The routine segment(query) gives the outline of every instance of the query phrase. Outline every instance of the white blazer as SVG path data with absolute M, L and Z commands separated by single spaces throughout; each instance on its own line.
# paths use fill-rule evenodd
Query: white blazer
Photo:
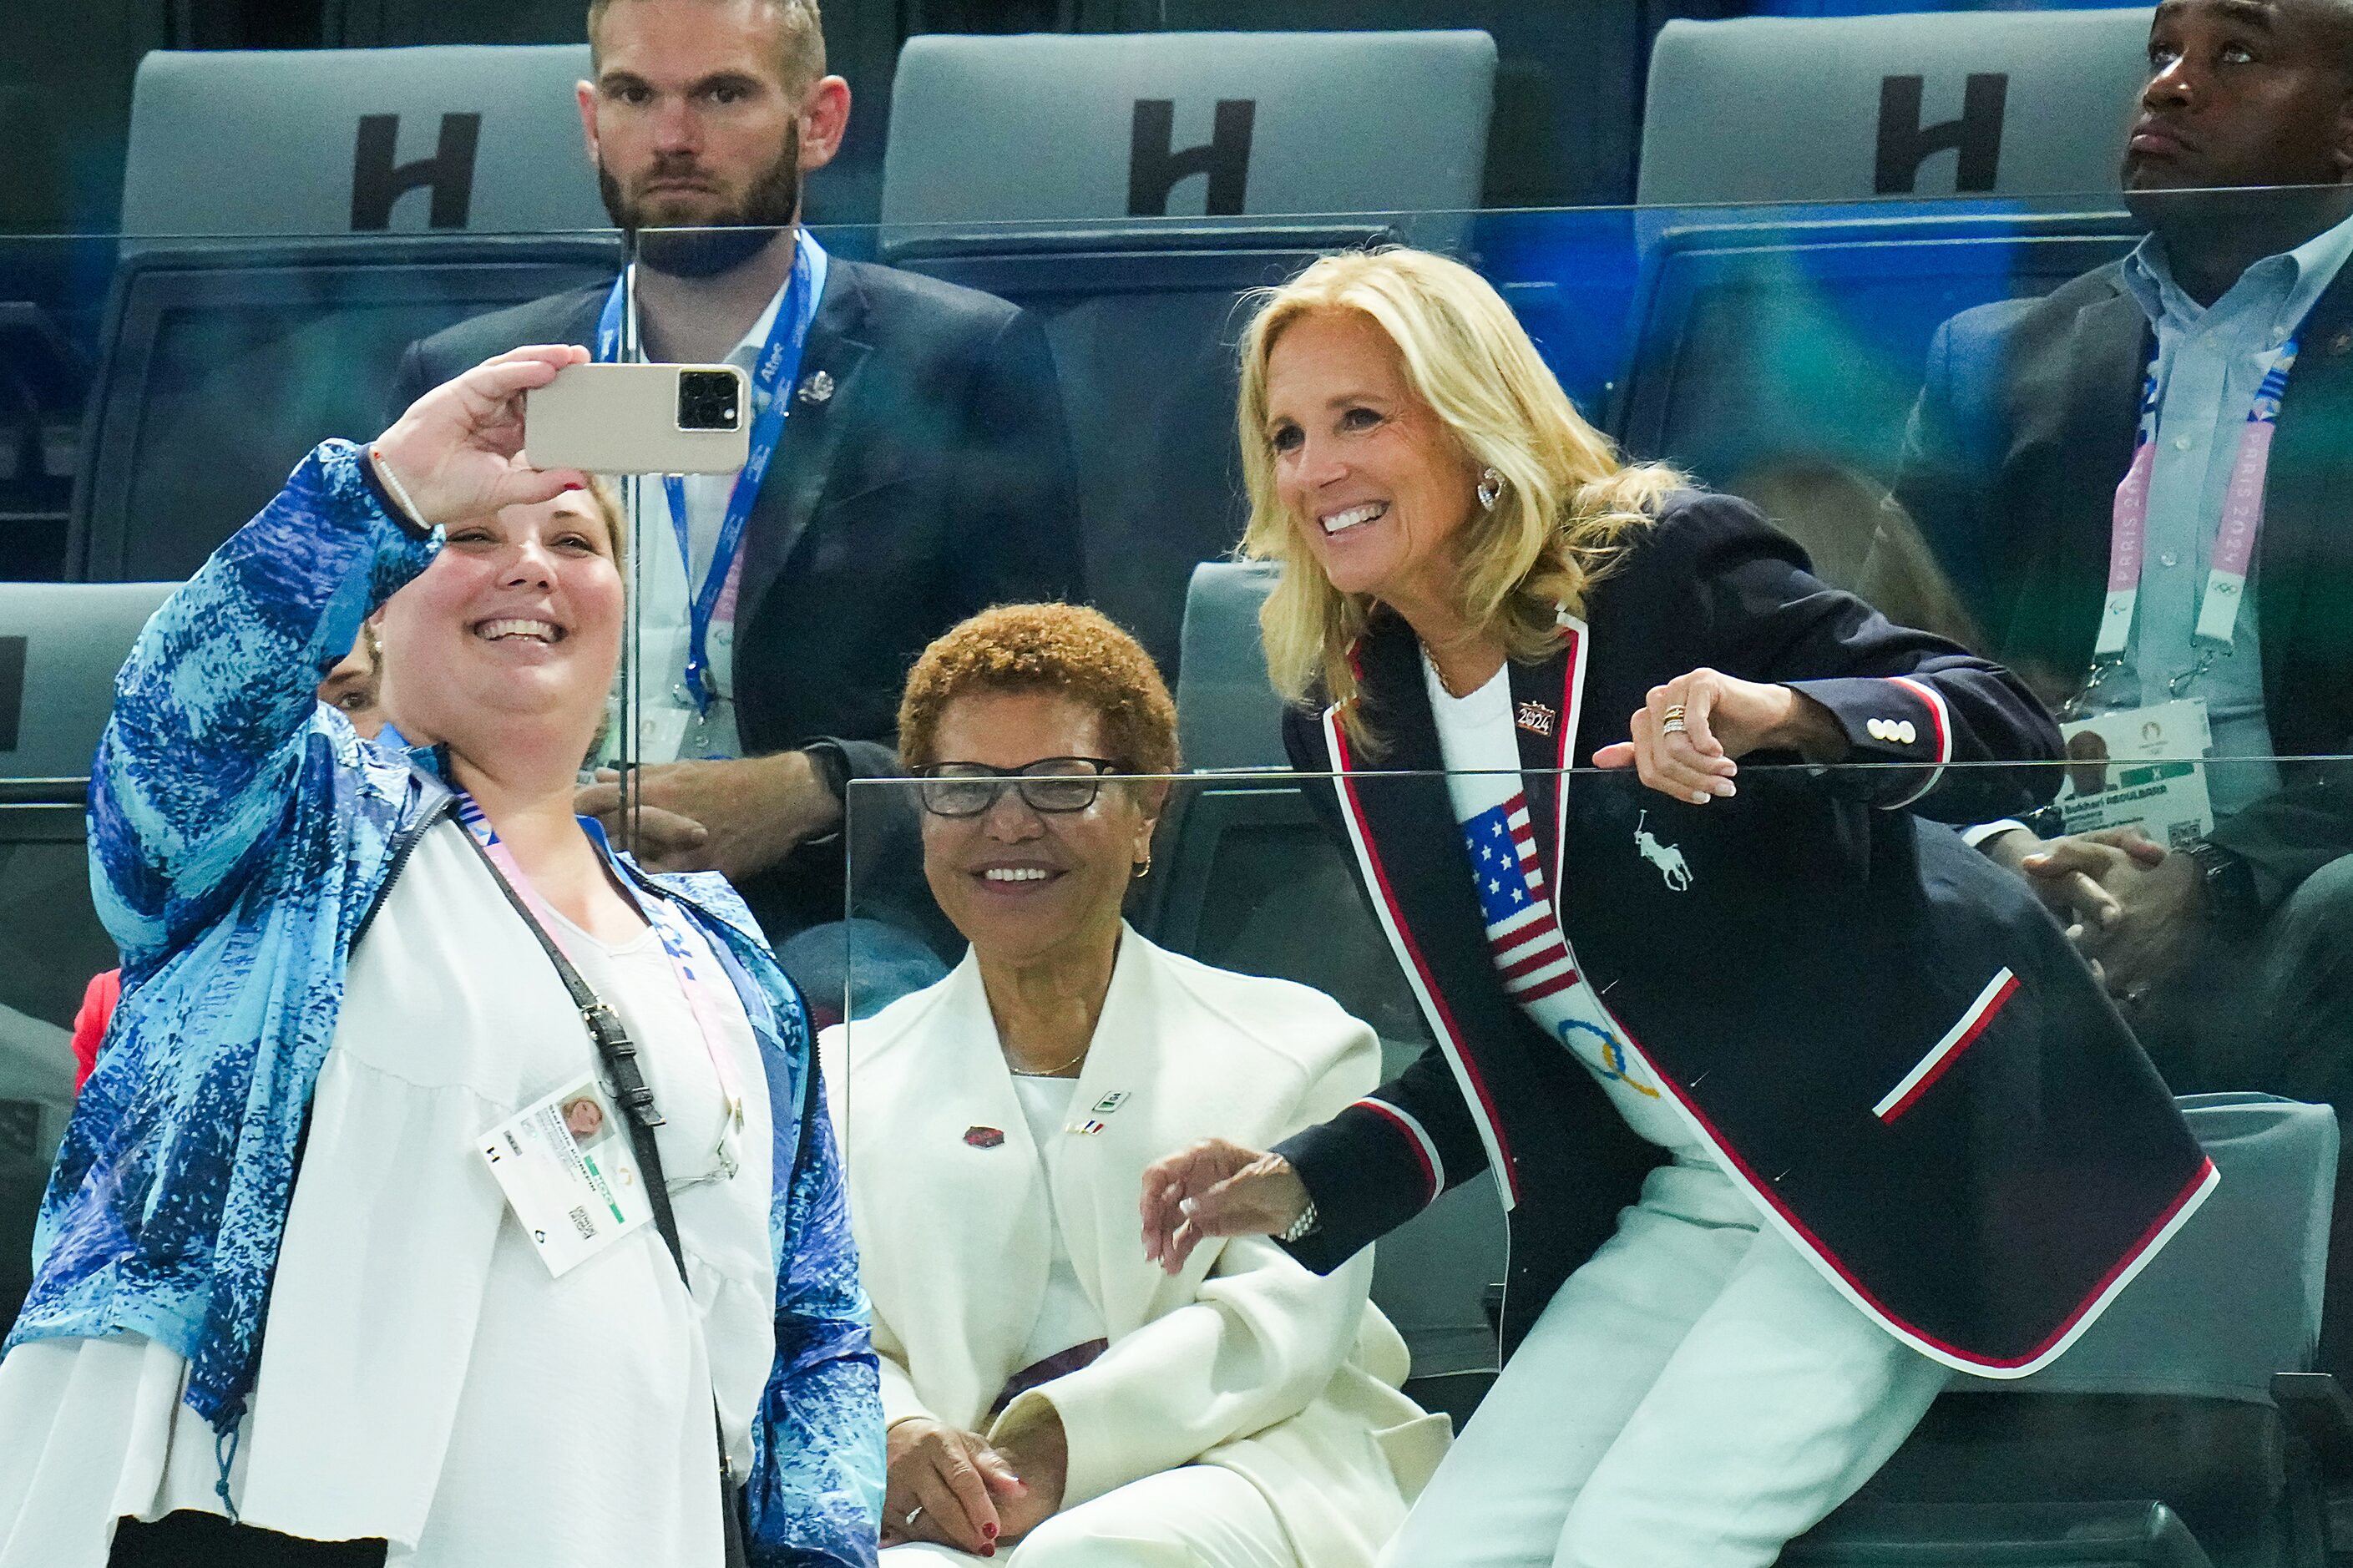
M 1151 1163 L 1208 1136 L 1260 1149 L 1332 1115 L 1375 1086 L 1380 1064 L 1377 1036 L 1320 992 L 1212 968 L 1162 950 L 1125 927 L 1112 981 L 1063 1131 L 1039 1156 L 1004 1061 L 976 960 L 969 954 L 946 979 L 819 1038 L 830 1103 L 845 1152 L 853 1226 L 873 1314 L 886 1422 L 919 1415 L 976 1430 L 1022 1355 L 1044 1299 L 1057 1211 L 1077 1279 L 1105 1322 L 1110 1347 L 1093 1364 L 1025 1392 L 999 1420 L 1015 1421 L 1030 1400 L 1050 1401 L 1069 1437 L 1068 1507 L 1168 1468 L 1197 1462 L 1226 1467 L 1255 1484 L 1281 1520 L 1302 1563 L 1325 1568 L 1370 1563 L 1446 1449 L 1449 1425 L 1397 1392 L 1409 1366 L 1403 1341 L 1368 1300 L 1372 1249 L 1319 1278 L 1263 1237 L 1205 1242 L 1174 1278 L 1144 1258 L 1139 1215 L 1142 1173 Z M 1003 1134 L 994 1148 L 966 1141 L 975 1127 Z

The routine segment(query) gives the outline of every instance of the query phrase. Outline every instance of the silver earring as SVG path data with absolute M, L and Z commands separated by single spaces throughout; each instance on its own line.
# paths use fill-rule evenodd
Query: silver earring
M 1497 505 L 1504 489 L 1503 476 L 1492 466 L 1482 469 L 1482 476 L 1476 488 L 1475 493 L 1482 510 L 1492 512 Z

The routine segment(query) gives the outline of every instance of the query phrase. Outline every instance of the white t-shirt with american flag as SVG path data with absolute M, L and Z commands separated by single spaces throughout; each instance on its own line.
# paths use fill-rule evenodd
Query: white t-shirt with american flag
M 1425 656 L 1424 670 L 1452 806 L 1469 851 L 1491 952 L 1510 998 L 1597 1078 L 1631 1131 L 1658 1146 L 1706 1163 L 1709 1156 L 1639 1060 L 1632 1058 L 1583 978 L 1553 908 L 1521 777 L 1508 665 L 1471 696 L 1458 699 L 1448 693 Z

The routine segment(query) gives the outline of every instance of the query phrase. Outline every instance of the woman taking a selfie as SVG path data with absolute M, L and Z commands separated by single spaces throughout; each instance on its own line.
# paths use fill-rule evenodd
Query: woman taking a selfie
M 1395 250 L 1324 258 L 1269 297 L 1243 342 L 1240 430 L 1253 509 L 1245 549 L 1282 567 L 1261 620 L 1294 765 L 1337 777 L 1308 789 L 1347 846 L 1439 1043 L 1375 1094 L 1269 1151 L 1208 1141 L 1145 1175 L 1145 1250 L 1177 1268 L 1199 1237 L 1275 1233 L 1303 1263 L 1328 1269 L 1482 1170 L 1512 1212 L 1503 1373 L 1389 1549 L 1394 1564 L 1761 1565 L 1867 1479 L 1909 1432 L 1954 1368 L 2018 1376 L 2057 1356 L 2197 1205 L 2214 1178 L 2158 1079 L 2056 925 L 2008 879 L 1933 821 L 1985 821 L 2027 803 L 2020 771 L 1946 765 L 2056 756 L 2053 726 L 2009 674 L 1823 585 L 1746 502 L 1694 490 L 1669 469 L 1627 466 L 1569 405 L 1500 297 L 1469 268 L 1426 253 Z
M 623 618 L 617 512 L 576 474 L 535 472 L 520 461 L 520 396 L 586 354 L 545 347 L 503 354 L 423 397 L 369 449 L 331 441 L 156 614 L 124 668 L 93 782 L 90 837 L 100 909 L 124 955 L 124 991 L 111 1041 L 70 1124 L 41 1219 L 37 1281 L 0 1363 L 0 1564 L 563 1563 L 571 1568 L 870 1562 L 881 1468 L 873 1382 L 834 1150 L 798 998 L 721 879 L 645 876 L 572 815 L 573 787 L 615 676 Z M 381 607 L 382 706 L 407 752 L 364 742 L 313 689 Z

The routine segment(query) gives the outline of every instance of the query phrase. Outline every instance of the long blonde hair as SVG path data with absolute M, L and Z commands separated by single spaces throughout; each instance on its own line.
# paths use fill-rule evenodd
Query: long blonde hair
M 1324 257 L 1285 285 L 1266 290 L 1241 342 L 1238 428 L 1250 512 L 1240 552 L 1282 564 L 1281 579 L 1260 614 L 1271 679 L 1287 701 L 1307 701 L 1316 691 L 1342 706 L 1343 719 L 1360 743 L 1366 741 L 1349 652 L 1370 621 L 1373 599 L 1335 590 L 1305 546 L 1302 523 L 1279 498 L 1267 409 L 1267 362 L 1282 332 L 1308 313 L 1352 310 L 1372 320 L 1397 347 L 1408 383 L 1479 468 L 1496 470 L 1503 490 L 1493 510 L 1475 511 L 1461 538 L 1460 608 L 1471 625 L 1496 635 L 1513 660 L 1541 660 L 1556 647 L 1558 608 L 1581 616 L 1588 589 L 1611 564 L 1628 531 L 1649 523 L 1661 496 L 1690 481 L 1665 465 L 1631 465 L 1577 413 L 1498 293 L 1472 269 L 1436 254 L 1394 247 Z

